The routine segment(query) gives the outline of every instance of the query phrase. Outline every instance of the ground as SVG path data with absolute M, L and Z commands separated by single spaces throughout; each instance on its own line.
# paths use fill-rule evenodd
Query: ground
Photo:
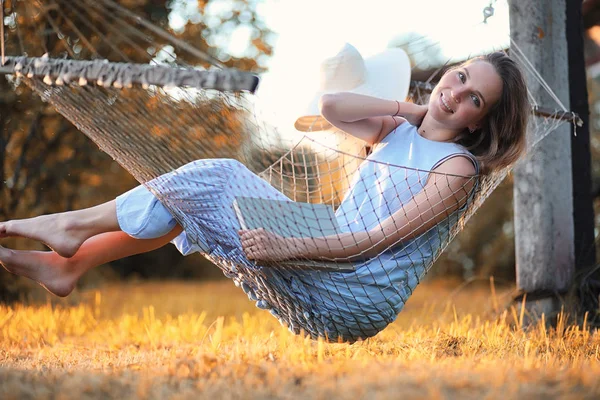
M 512 287 L 498 287 L 486 281 L 466 284 L 448 281 L 426 282 L 419 287 L 396 322 L 373 339 L 353 344 L 329 344 L 292 335 L 267 313 L 258 309 L 229 281 L 203 283 L 167 283 L 119 284 L 77 293 L 63 301 L 50 300 L 43 304 L 0 306 L 0 399 L 33 398 L 120 398 L 180 399 L 215 398 L 315 398 L 319 399 L 394 398 L 443 398 L 478 399 L 513 398 L 542 399 L 555 398 L 592 399 L 600 397 L 600 333 L 585 326 L 568 324 L 568 316 L 562 316 L 556 329 L 546 328 L 543 322 L 525 331 L 512 322 L 523 317 L 511 303 Z

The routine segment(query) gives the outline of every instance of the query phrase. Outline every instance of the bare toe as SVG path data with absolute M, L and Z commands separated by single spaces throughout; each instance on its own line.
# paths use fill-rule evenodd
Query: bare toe
M 0 246 L 0 263 L 3 267 L 11 272 L 7 267 L 6 265 L 9 263 L 12 256 L 13 251 L 4 247 Z
M 3 222 L 5 223 L 0 223 L 0 238 L 2 238 L 10 236 L 7 231 L 7 222 Z

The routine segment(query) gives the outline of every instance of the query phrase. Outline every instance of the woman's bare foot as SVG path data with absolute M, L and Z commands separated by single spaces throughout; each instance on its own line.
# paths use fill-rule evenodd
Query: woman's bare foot
M 0 246 L 0 262 L 6 270 L 14 274 L 32 279 L 52 293 L 63 298 L 72 292 L 79 277 L 76 268 L 72 265 L 69 259 L 64 258 L 53 252 L 48 251 L 44 252 L 40 251 L 21 251 L 8 249 Z
M 33 218 L 7 221 L 0 224 L 0 237 L 17 236 L 33 239 L 43 242 L 61 256 L 68 258 L 73 256 L 84 242 L 91 237 L 106 232 L 120 231 L 116 210 L 116 201 L 112 200 L 94 207 L 62 213 L 45 215 Z
M 18 236 L 37 240 L 44 243 L 62 257 L 72 257 L 77 251 L 83 242 L 89 237 L 89 233 L 85 229 L 81 229 L 73 219 L 64 217 L 64 214 L 52 214 L 27 219 L 7 221 L 0 224 L 0 237 Z

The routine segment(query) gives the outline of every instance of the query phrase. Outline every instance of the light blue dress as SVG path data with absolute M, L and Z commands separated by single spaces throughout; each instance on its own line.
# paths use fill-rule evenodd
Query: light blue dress
M 422 278 L 463 210 L 459 210 L 420 236 L 393 246 L 371 260 L 356 264 L 355 272 L 328 272 L 258 267 L 244 255 L 237 232 L 240 227 L 231 203 L 237 195 L 292 201 L 235 160 L 212 159 L 195 161 L 117 197 L 117 215 L 121 229 L 133 237 L 143 239 L 159 237 L 169 232 L 177 224 L 173 214 L 183 223 L 184 231 L 172 242 L 183 255 L 200 252 L 213 261 L 262 308 L 267 309 L 295 333 L 305 332 L 314 337 L 322 336 L 332 340 L 354 341 L 375 335 L 394 320 Z M 477 160 L 459 144 L 433 141 L 423 138 L 414 126 L 404 122 L 375 146 L 354 177 L 351 187 L 336 212 L 339 225 L 346 233 L 370 230 L 390 216 L 423 189 L 431 171 L 447 159 L 457 156 L 469 157 L 478 171 Z

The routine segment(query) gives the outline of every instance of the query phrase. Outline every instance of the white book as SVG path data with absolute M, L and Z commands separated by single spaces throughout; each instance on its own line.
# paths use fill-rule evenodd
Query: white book
M 341 233 L 333 208 L 325 204 L 317 204 L 247 197 L 236 197 L 233 206 L 242 229 L 254 229 L 263 228 L 284 237 L 309 238 L 323 237 Z M 346 271 L 355 271 L 354 264 L 345 262 L 341 263 L 326 261 L 301 259 L 297 260 L 280 261 L 276 264 L 287 266 L 306 269 Z

